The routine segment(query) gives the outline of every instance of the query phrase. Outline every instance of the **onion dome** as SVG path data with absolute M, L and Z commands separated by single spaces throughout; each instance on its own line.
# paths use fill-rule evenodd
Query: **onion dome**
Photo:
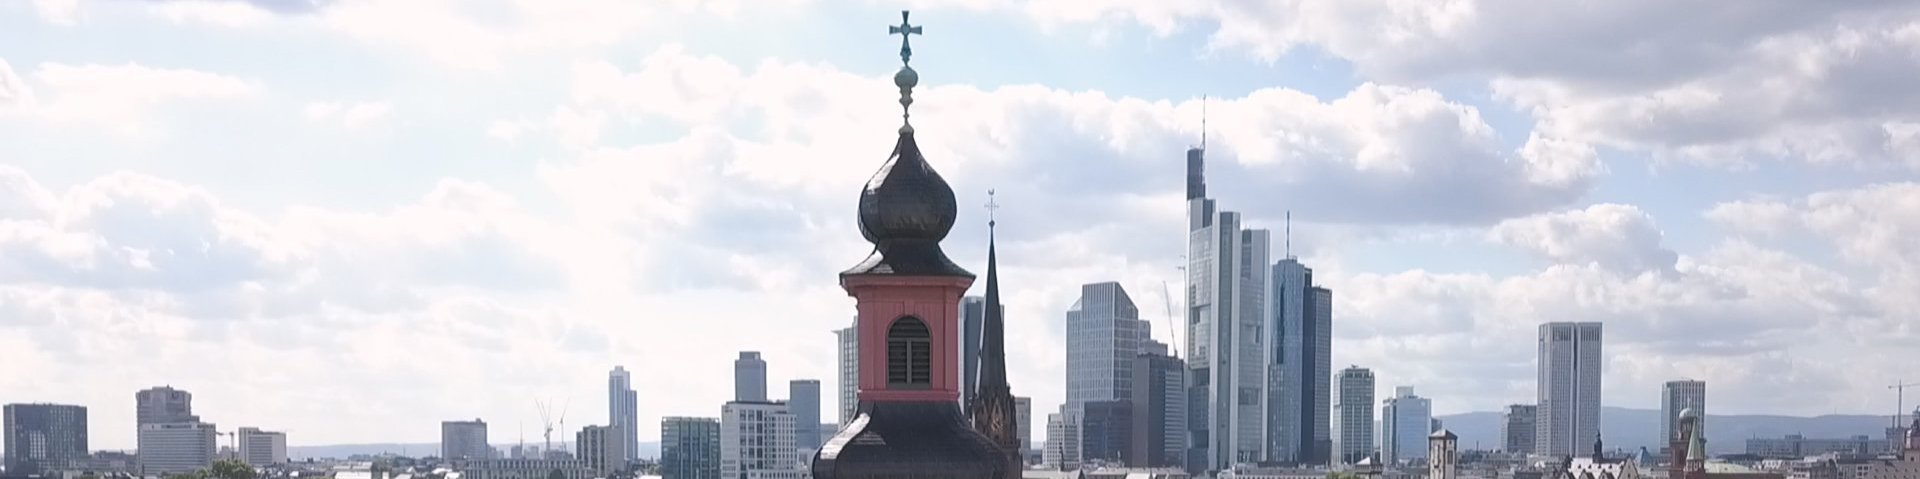
M 954 263 L 945 255 L 939 244 L 954 226 L 958 214 L 954 191 L 923 157 L 914 138 L 914 129 L 906 121 L 912 100 L 911 89 L 918 84 L 918 74 L 905 64 L 912 55 L 906 37 L 921 33 L 921 27 L 906 23 L 904 11 L 902 25 L 890 27 L 890 32 L 902 35 L 902 68 L 894 77 L 896 86 L 900 89 L 903 120 L 894 149 L 890 157 L 866 184 L 858 203 L 858 222 L 863 237 L 875 246 L 874 252 L 864 261 L 842 275 L 878 275 L 953 276 L 972 278 L 972 274 Z

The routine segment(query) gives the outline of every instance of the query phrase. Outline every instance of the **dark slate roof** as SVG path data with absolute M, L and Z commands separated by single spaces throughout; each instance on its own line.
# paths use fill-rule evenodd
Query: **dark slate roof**
M 998 449 L 984 436 L 968 427 L 956 403 L 949 401 L 890 401 L 862 403 L 860 414 L 822 447 L 812 462 L 812 474 L 815 479 L 852 479 L 875 478 L 917 479 L 996 479 L 1007 475 L 1007 466 Z
M 974 277 L 971 273 L 952 262 L 941 249 L 939 243 L 951 230 L 958 214 L 953 190 L 922 157 L 911 131 L 900 132 L 893 154 L 862 190 L 858 205 L 858 221 L 863 237 L 875 245 L 874 254 L 842 275 L 897 275 Z

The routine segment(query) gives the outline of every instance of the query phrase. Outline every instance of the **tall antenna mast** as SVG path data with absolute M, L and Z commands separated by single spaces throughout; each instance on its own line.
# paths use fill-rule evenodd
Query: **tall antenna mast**
M 1287 210 L 1287 230 L 1286 239 L 1287 259 L 1293 259 L 1293 210 Z
M 1200 148 L 1204 151 L 1207 147 L 1207 96 L 1203 94 L 1202 101 L 1202 139 Z

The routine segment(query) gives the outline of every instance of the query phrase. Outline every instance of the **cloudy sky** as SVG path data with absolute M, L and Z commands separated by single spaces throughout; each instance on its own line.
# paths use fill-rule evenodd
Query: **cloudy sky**
M 537 429 L 536 398 L 570 404 L 569 427 L 605 420 L 605 372 L 616 364 L 635 370 L 645 441 L 661 415 L 717 416 L 737 350 L 764 351 L 776 392 L 791 378 L 819 378 L 834 391 L 834 334 L 852 315 L 834 275 L 867 254 L 853 219 L 857 191 L 890 150 L 896 124 L 897 42 L 884 31 L 908 7 L 927 34 L 915 39 L 919 141 L 964 206 L 947 251 L 970 269 L 984 269 L 985 191 L 998 189 L 1013 388 L 1043 411 L 1062 400 L 1063 315 L 1084 282 L 1121 281 L 1164 341 L 1169 335 L 1163 288 L 1181 289 L 1183 150 L 1200 139 L 1201 95 L 1209 96 L 1212 193 L 1254 226 L 1278 230 L 1291 209 L 1294 250 L 1335 293 L 1335 364 L 1374 367 L 1382 388 L 1415 385 L 1445 414 L 1532 401 L 1535 325 L 1549 320 L 1606 322 L 1605 403 L 1657 408 L 1660 381 L 1705 378 L 1716 413 L 1891 413 L 1897 370 L 1920 350 L 1920 76 L 1920 5 L 1902 1 L 1705 0 L 1191 0 L 485 0 L 5 0 L 0 7 L 0 402 L 62 402 L 91 406 L 94 448 L 132 448 L 134 390 L 167 383 L 194 392 L 198 413 L 221 426 L 288 430 L 293 444 L 437 440 L 438 420 L 483 417 L 500 444 Z

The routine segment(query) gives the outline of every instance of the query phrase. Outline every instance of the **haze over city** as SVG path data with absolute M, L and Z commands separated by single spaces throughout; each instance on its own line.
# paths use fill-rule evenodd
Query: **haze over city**
M 539 435 L 538 399 L 570 408 L 575 426 L 606 421 L 608 369 L 631 370 L 641 441 L 657 441 L 661 416 L 716 416 L 734 394 L 733 363 L 740 351 L 760 351 L 776 392 L 791 379 L 820 379 L 829 424 L 839 381 L 834 332 L 854 323 L 854 304 L 836 278 L 874 249 L 856 226 L 856 203 L 901 125 L 895 42 L 878 29 L 915 9 L 913 123 L 926 159 L 952 186 L 959 213 L 944 253 L 977 275 L 986 271 L 988 191 L 993 189 L 1008 382 L 1042 417 L 1066 400 L 1066 317 L 1085 284 L 1113 281 L 1125 287 L 1154 338 L 1187 354 L 1188 148 L 1206 142 L 1207 195 L 1271 235 L 1272 260 L 1294 255 L 1332 295 L 1331 367 L 1369 367 L 1384 399 L 1393 386 L 1416 386 L 1438 416 L 1534 402 L 1541 323 L 1578 320 L 1605 324 L 1604 405 L 1658 410 L 1665 381 L 1707 380 L 1714 414 L 1895 414 L 1894 384 L 1920 379 L 1910 359 L 1920 344 L 1920 106 L 1920 6 L 1899 2 L 1759 1 L 1734 10 L 1709 2 L 1619 0 L 1571 8 L 1554 2 L 873 1 L 38 0 L 0 3 L 0 352 L 0 402 L 88 405 L 92 449 L 135 449 L 133 392 L 165 384 L 194 392 L 194 412 L 218 423 L 284 430 L 293 445 L 439 441 L 442 420 L 485 418 L 496 446 Z

